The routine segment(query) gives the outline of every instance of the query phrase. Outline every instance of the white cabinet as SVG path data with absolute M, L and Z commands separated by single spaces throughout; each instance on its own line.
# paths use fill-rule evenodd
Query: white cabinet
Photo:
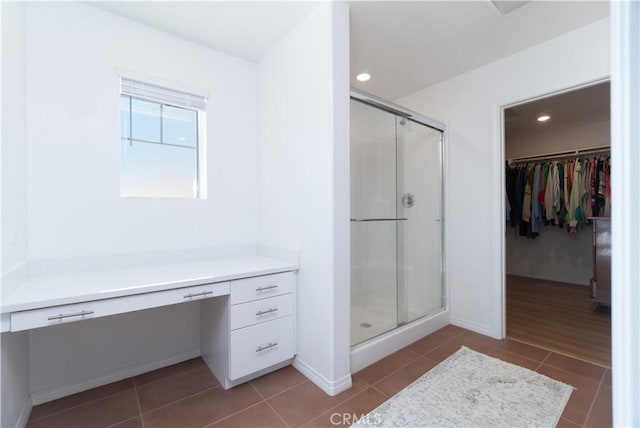
M 289 363 L 295 354 L 295 272 L 285 272 L 277 274 L 266 275 L 230 281 L 230 296 L 225 299 L 212 299 L 201 304 L 201 349 L 202 357 L 224 387 L 229 388 L 273 370 Z
M 268 298 L 250 302 L 231 305 L 230 310 L 230 329 L 234 330 L 292 315 L 294 311 L 294 301 L 292 292 L 284 295 Z
M 290 359 L 294 357 L 293 317 L 292 315 L 279 319 L 265 322 L 249 327 L 231 331 L 230 343 L 229 379 L 233 381 Z
M 293 292 L 294 284 L 294 277 L 292 272 L 287 272 L 276 274 L 259 276 L 232 281 L 230 301 L 231 305 L 267 298 Z
M 220 282 L 207 284 L 115 298 L 105 299 L 65 305 L 60 305 L 23 311 L 12 312 L 10 316 L 11 324 L 11 331 L 19 331 L 54 325 L 129 312 L 144 309 L 210 298 L 229 294 L 229 282 Z

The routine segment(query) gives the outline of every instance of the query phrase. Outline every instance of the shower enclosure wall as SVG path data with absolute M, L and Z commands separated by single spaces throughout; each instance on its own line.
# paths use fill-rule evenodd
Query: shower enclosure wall
M 360 98 L 358 93 L 352 93 L 351 108 L 351 344 L 355 345 L 419 319 L 442 311 L 445 307 L 443 275 L 443 182 L 442 178 L 443 158 L 443 130 L 429 124 L 430 120 L 408 112 L 396 110 L 389 105 L 372 102 L 370 98 Z

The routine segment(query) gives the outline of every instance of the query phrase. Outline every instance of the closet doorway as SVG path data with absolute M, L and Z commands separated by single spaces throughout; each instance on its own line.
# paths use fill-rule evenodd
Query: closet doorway
M 595 84 L 503 108 L 505 175 L 506 232 L 505 237 L 505 317 L 507 338 L 531 344 L 606 367 L 611 367 L 610 238 L 610 214 L 612 202 L 610 198 L 610 82 L 600 82 Z

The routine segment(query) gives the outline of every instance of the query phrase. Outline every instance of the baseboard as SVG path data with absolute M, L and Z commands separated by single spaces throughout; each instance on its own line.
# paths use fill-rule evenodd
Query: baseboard
M 576 282 L 575 280 L 558 278 L 551 278 L 544 276 L 538 276 L 532 275 L 526 272 L 524 273 L 514 273 L 506 272 L 505 274 L 508 276 L 516 276 L 522 278 L 530 279 L 534 279 L 538 281 L 554 282 L 560 285 L 566 284 L 573 285 L 578 285 L 581 287 L 591 287 L 591 278 L 582 280 L 584 282 Z
M 22 410 L 18 419 L 15 426 L 17 428 L 25 428 L 29 419 L 30 415 L 33 405 L 32 399 L 29 395 L 26 400 L 25 405 Z
M 503 339 L 499 337 L 494 337 L 491 331 L 491 327 L 481 324 L 472 322 L 467 320 L 451 316 L 451 324 L 477 333 L 498 339 Z
M 351 375 L 349 374 L 335 381 L 332 381 L 323 376 L 308 364 L 303 361 L 298 357 L 296 357 L 293 362 L 293 366 L 312 382 L 330 396 L 334 396 L 350 388 L 352 384 Z
M 134 376 L 184 361 L 200 356 L 200 350 L 198 349 L 193 351 L 158 361 L 151 362 L 113 372 L 106 375 L 84 381 L 80 383 L 58 387 L 53 387 L 31 393 L 31 400 L 34 406 L 40 404 L 70 395 Z
M 449 324 L 449 311 L 445 310 L 432 316 L 417 320 L 369 340 L 352 348 L 350 358 L 351 372 L 354 373 L 368 366 L 393 353 Z

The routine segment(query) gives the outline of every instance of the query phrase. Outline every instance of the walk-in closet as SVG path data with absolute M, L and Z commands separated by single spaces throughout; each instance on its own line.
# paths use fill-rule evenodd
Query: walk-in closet
M 510 107 L 504 110 L 506 232 L 505 237 L 506 303 L 507 337 L 607 367 L 611 366 L 610 232 L 611 200 L 610 121 L 609 82 L 602 82 Z

